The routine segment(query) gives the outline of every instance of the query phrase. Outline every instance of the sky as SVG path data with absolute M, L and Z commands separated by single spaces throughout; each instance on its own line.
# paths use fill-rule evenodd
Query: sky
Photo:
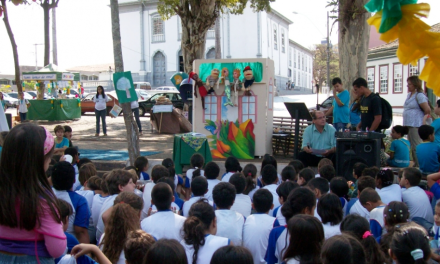
M 66 69 L 70 67 L 109 63 L 113 62 L 113 56 L 109 0 L 61 0 L 58 5 L 56 18 L 57 26 L 58 57 L 59 67 Z M 276 0 L 271 6 L 276 10 L 292 21 L 289 32 L 291 39 L 308 48 L 320 43 L 327 36 L 327 0 Z M 8 2 L 9 18 L 18 48 L 20 65 L 35 65 L 35 44 L 44 44 L 44 32 L 43 9 L 37 4 L 15 6 Z M 0 21 L 0 74 L 8 74 L 14 72 L 12 49 L 3 21 Z M 440 22 L 440 0 L 423 0 L 431 5 L 431 16 L 424 21 L 430 25 Z M 44 45 L 37 45 L 37 59 L 39 67 L 43 65 Z M 330 39 L 332 43 L 337 44 L 337 22 L 333 27 Z M 334 21 L 330 19 L 330 26 Z

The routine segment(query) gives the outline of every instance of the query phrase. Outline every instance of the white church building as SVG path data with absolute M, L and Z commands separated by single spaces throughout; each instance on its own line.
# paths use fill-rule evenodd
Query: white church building
M 233 15 L 226 12 L 221 14 L 220 21 L 221 48 L 222 58 L 226 59 L 233 58 L 269 58 L 273 60 L 275 65 L 276 86 L 283 89 L 288 79 L 295 83 L 296 87 L 312 89 L 312 54 L 308 49 L 289 39 L 293 34 L 289 32 L 289 26 L 293 22 L 273 9 L 269 12 L 255 12 L 248 6 L 244 11 L 243 15 Z M 124 70 L 132 72 L 133 81 L 149 81 L 153 87 L 171 85 L 170 77 L 177 71 L 183 71 L 183 60 L 181 48 L 181 24 L 179 16 L 174 16 L 163 22 L 157 10 L 157 0 L 146 1 L 126 0 L 119 0 L 119 10 Z M 206 59 L 215 57 L 215 39 L 214 26 L 207 32 L 205 56 Z

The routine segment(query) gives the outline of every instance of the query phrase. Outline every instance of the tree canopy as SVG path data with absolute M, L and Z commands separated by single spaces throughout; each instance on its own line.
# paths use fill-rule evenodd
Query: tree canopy
M 325 80 L 326 82 L 327 74 L 327 44 L 320 44 L 312 51 L 313 65 L 313 78 L 316 84 L 319 84 L 319 87 L 321 87 Z M 334 78 L 339 76 L 339 67 L 338 50 L 335 46 L 330 49 L 330 79 Z

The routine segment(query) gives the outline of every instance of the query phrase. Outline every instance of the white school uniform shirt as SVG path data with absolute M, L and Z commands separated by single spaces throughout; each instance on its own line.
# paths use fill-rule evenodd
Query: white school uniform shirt
M 171 204 L 171 209 L 175 210 L 175 212 L 178 212 L 180 214 L 181 209 L 180 206 L 173 202 Z M 154 204 L 152 205 L 151 206 L 152 211 L 157 211 L 157 207 Z
M 182 216 L 178 215 L 174 213 L 170 210 L 163 210 L 165 211 L 160 211 L 148 217 L 141 221 L 141 229 L 149 234 L 153 236 L 158 240 L 163 238 L 170 239 L 174 239 L 180 242 L 183 238 L 182 229 L 186 218 Z
M 249 196 L 244 194 L 236 194 L 233 206 L 229 209 L 232 210 L 233 210 L 241 214 L 245 217 L 247 218 L 251 213 L 252 207 L 252 202 Z
M 99 194 L 95 194 L 93 198 L 91 213 L 93 221 L 93 226 L 96 227 L 97 225 L 100 212 L 101 209 L 103 204 L 105 201 L 109 196 L 103 197 Z
M 250 250 L 254 260 L 254 264 L 262 264 L 266 263 L 264 259 L 266 252 L 268 244 L 269 235 L 274 226 L 275 218 L 266 214 L 252 214 L 247 218 L 243 228 L 243 246 Z
M 196 167 L 192 169 L 188 169 L 186 173 L 186 177 L 188 178 L 190 184 L 192 180 L 193 172 L 197 169 L 199 168 L 197 167 Z M 202 176 L 204 176 L 204 170 L 200 170 L 201 177 Z
M 212 257 L 216 250 L 222 247 L 230 244 L 230 240 L 227 238 L 214 235 L 205 235 L 205 244 L 200 247 L 197 254 L 197 262 L 195 263 L 201 264 L 210 263 Z M 187 245 L 183 239 L 180 242 L 184 248 L 187 256 L 188 264 L 193 264 L 193 258 L 194 250 L 193 245 Z
M 320 216 L 319 215 L 317 211 L 319 199 L 317 199 L 314 213 L 314 217 L 315 217 L 321 222 L 322 221 Z
M 381 200 L 384 204 L 388 204 L 393 201 L 403 202 L 402 201 L 402 194 L 400 186 L 397 184 L 393 184 L 391 185 L 378 190 L 376 187 L 376 190 L 381 198 Z
M 95 109 L 99 111 L 106 109 L 106 102 L 110 101 L 110 100 L 108 96 L 109 95 L 105 95 L 105 98 L 101 95 L 96 96 L 95 94 L 93 101 L 95 102 Z
M 410 219 L 413 219 L 415 217 L 420 217 L 426 219 L 429 223 L 434 223 L 434 219 L 431 204 L 427 195 L 424 190 L 418 186 L 414 186 L 409 188 L 402 192 L 402 198 L 403 202 L 407 205 L 410 213 Z
M 363 217 L 369 221 L 370 219 L 370 213 L 366 208 L 362 206 L 359 200 L 357 200 L 350 209 L 349 214 L 349 215 L 353 214 L 357 214 Z
M 379 206 L 375 208 L 370 212 L 370 229 L 373 235 L 376 239 L 381 236 L 381 235 L 386 233 L 385 225 L 384 220 L 384 212 L 385 206 Z
M 235 211 L 224 209 L 219 209 L 215 211 L 217 222 L 217 233 L 216 235 L 229 238 L 235 246 L 242 246 L 243 228 L 245 221 L 244 216 L 239 213 Z
M 107 210 L 113 206 L 114 202 L 114 201 L 118 195 L 119 194 L 114 194 L 110 196 L 108 196 L 108 197 L 104 202 L 101 207 L 101 208 L 98 219 L 96 233 L 96 240 L 99 241 L 100 241 L 100 239 L 105 230 L 105 226 L 103 220 L 102 221 L 102 216 Z
M 213 201 L 212 192 L 214 188 L 217 184 L 221 182 L 220 180 L 216 179 L 207 179 L 208 185 L 208 191 L 205 195 L 205 198 L 209 200 L 209 201 Z
M 151 201 L 152 199 L 151 194 L 152 190 L 155 185 L 155 183 L 154 182 L 150 182 L 145 185 L 143 195 L 143 203 L 144 201 L 143 208 L 141 214 L 141 220 L 145 219 L 148 215 L 148 212 L 151 206 Z
M 273 197 L 273 203 L 274 207 L 273 208 L 278 208 L 276 207 L 280 206 L 279 197 L 277 193 L 276 194 L 276 190 L 278 186 L 279 185 L 274 184 L 270 184 L 263 187 L 263 189 L 267 189 L 268 190 L 272 193 Z M 269 211 L 269 215 L 272 215 L 273 213 L 273 209 L 272 209 Z
M 126 260 L 124 250 L 122 250 L 119 257 L 118 262 L 117 260 L 116 264 L 125 264 L 126 262 Z M 100 245 L 99 247 L 101 251 L 104 249 L 104 245 L 101 245 L 101 243 L 105 235 L 105 233 L 103 233 L 100 240 L 99 241 L 98 245 Z
M 227 172 L 227 173 L 223 175 L 221 181 L 224 182 L 229 182 L 231 176 L 237 172 Z
M 182 213 L 184 217 L 188 217 L 188 214 L 190 209 L 193 204 L 199 201 L 199 200 L 205 198 L 201 196 L 196 196 L 191 198 L 183 204 Z M 209 204 L 212 206 L 213 206 L 213 202 L 208 200 Z
M 331 225 L 331 223 L 325 223 L 327 224 L 323 224 L 324 233 L 325 237 L 325 239 L 328 239 L 333 236 L 341 234 L 340 227 L 340 223 L 335 225 Z
M 29 104 L 29 101 L 26 99 L 19 99 L 19 113 L 27 113 L 28 111 L 27 104 Z

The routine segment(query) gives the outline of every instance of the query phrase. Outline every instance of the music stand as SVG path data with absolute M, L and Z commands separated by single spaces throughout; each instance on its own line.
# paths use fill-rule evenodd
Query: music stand
M 295 119 L 295 137 L 294 142 L 295 146 L 294 151 L 294 157 L 297 158 L 298 156 L 298 151 L 299 131 L 300 119 L 304 119 L 308 121 L 312 121 L 312 117 L 310 113 L 305 104 L 306 103 L 285 103 L 286 108 L 293 119 Z

